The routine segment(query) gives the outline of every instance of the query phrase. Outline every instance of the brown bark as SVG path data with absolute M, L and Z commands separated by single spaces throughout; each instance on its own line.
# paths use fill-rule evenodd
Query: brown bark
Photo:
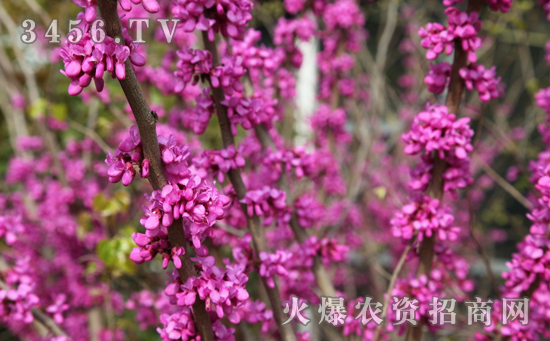
M 142 142 L 144 157 L 150 160 L 150 171 L 148 179 L 154 189 L 161 189 L 168 183 L 161 160 L 156 128 L 156 118 L 150 109 L 135 75 L 129 58 L 125 63 L 126 78 L 119 81 L 136 120 Z M 109 0 L 97 0 L 104 21 L 106 34 L 113 38 L 119 37 L 123 41 L 121 26 L 117 10 L 117 1 Z M 209 315 L 205 308 L 204 302 L 198 298 L 193 305 L 193 314 L 196 327 L 204 341 L 214 341 L 214 336 Z M 181 246 L 186 247 L 188 243 L 185 238 L 181 219 L 175 221 L 168 229 L 169 242 L 173 246 Z M 187 253 L 181 257 L 182 266 L 178 271 L 180 277 L 184 283 L 189 277 L 197 276 L 193 263 Z
M 282 340 L 291 341 L 297 340 L 290 324 L 282 325 L 286 319 L 282 307 L 282 303 L 277 284 L 272 289 L 268 286 L 264 277 L 261 278 L 270 301 L 276 323 L 277 323 Z M 209 78 L 210 85 L 215 102 L 221 133 L 224 149 L 235 144 L 226 108 L 221 103 L 225 98 L 225 94 L 221 86 L 217 88 L 213 87 Z M 240 205 L 247 219 L 248 226 L 253 239 L 253 246 L 257 253 L 263 252 L 267 251 L 263 228 L 260 221 L 259 217 L 255 215 L 249 216 L 245 203 Z M 235 190 L 239 200 L 244 198 L 247 191 L 239 169 L 232 169 L 228 171 L 228 176 Z M 207 36 L 207 32 L 202 31 L 202 35 L 205 48 L 212 54 L 213 65 L 217 65 L 220 61 L 216 44 L 215 42 L 210 42 Z
M 456 39 L 454 45 L 455 49 L 450 81 L 445 105 L 448 107 L 449 112 L 458 115 L 460 104 L 464 93 L 465 85 L 464 81 L 459 74 L 460 69 L 467 66 L 468 62 L 467 57 L 467 52 L 463 50 L 460 40 Z M 417 275 L 426 274 L 428 277 L 431 271 L 434 254 L 435 236 L 427 238 L 421 243 L 419 251 L 419 265 Z M 432 175 L 432 181 L 430 185 L 429 192 L 432 197 L 441 200 L 443 193 L 443 174 L 447 166 L 445 161 L 436 157 Z M 407 341 L 415 341 L 422 340 L 422 334 L 423 322 L 421 319 L 415 327 L 411 326 L 408 331 L 406 338 Z M 468 3 L 467 13 L 479 12 L 483 4 L 483 0 L 470 0 Z

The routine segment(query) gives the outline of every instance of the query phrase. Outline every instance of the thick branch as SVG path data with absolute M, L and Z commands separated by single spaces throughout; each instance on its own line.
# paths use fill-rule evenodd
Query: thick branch
M 161 189 L 168 183 L 162 165 L 156 129 L 156 120 L 147 103 L 136 77 L 129 59 L 125 62 L 126 78 L 119 81 L 128 101 L 136 120 L 142 142 L 144 157 L 150 160 L 150 174 L 148 178 L 154 189 Z M 121 26 L 117 10 L 117 2 L 112 0 L 98 0 L 100 10 L 105 23 L 105 28 L 107 35 L 113 38 L 119 37 L 123 41 Z M 193 307 L 194 318 L 196 327 L 204 341 L 213 341 L 214 339 L 210 318 L 203 301 L 197 298 Z M 181 219 L 176 221 L 168 229 L 170 245 L 186 247 L 188 243 L 184 236 Z M 184 283 L 189 277 L 197 275 L 193 263 L 190 259 L 188 253 L 182 256 L 182 268 L 177 270 Z
M 459 73 L 460 69 L 467 66 L 468 62 L 467 57 L 467 52 L 463 50 L 460 40 L 456 39 L 454 45 L 454 58 L 446 101 L 446 105 L 450 113 L 458 114 L 459 107 L 464 93 L 465 85 L 464 81 Z M 435 236 L 427 238 L 421 243 L 419 253 L 419 265 L 417 275 L 425 274 L 429 276 L 431 271 L 434 254 Z M 429 192 L 432 197 L 441 200 L 443 193 L 443 174 L 447 166 L 445 161 L 438 158 L 436 158 L 432 175 L 432 181 L 430 185 Z M 415 341 L 422 340 L 422 334 L 423 322 L 421 319 L 416 326 L 409 328 L 406 341 Z M 467 13 L 479 12 L 483 4 L 483 0 L 470 0 L 468 3 Z

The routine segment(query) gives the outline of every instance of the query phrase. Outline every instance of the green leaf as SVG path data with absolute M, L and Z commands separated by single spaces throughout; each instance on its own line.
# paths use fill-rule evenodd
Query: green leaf
M 67 106 L 63 103 L 57 103 L 51 105 L 51 113 L 55 119 L 56 118 L 59 121 L 66 121 L 68 114 L 68 110 Z
M 135 264 L 129 257 L 131 252 L 135 245 L 132 239 L 127 237 L 118 236 L 108 240 L 103 240 L 98 243 L 96 250 L 98 256 L 114 275 L 127 274 L 133 274 L 135 271 Z
M 29 114 L 32 119 L 37 119 L 43 116 L 46 112 L 48 106 L 48 102 L 45 98 L 40 98 L 35 101 L 35 102 L 31 104 L 29 110 Z
M 80 240 L 84 240 L 86 236 L 86 233 L 92 230 L 91 217 L 90 213 L 86 212 L 81 212 L 77 217 L 77 223 L 76 234 L 78 239 Z
M 96 196 L 93 201 L 92 208 L 96 211 L 101 213 L 101 215 L 105 217 L 115 215 L 119 213 L 126 212 L 130 206 L 131 198 L 126 190 L 121 189 L 116 192 L 112 198 L 108 198 L 101 193 Z
M 115 192 L 114 197 L 113 199 L 117 201 L 120 205 L 122 211 L 127 211 L 130 205 L 131 201 L 131 199 L 129 193 L 125 190 L 122 189 Z

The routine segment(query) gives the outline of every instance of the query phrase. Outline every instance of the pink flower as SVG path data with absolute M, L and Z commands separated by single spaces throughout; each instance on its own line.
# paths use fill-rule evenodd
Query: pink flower
M 421 43 L 422 47 L 428 50 L 425 57 L 429 60 L 435 60 L 439 54 L 445 52 L 445 54 L 450 55 L 454 49 L 454 43 L 455 35 L 447 29 L 444 25 L 437 23 L 428 23 L 425 28 L 419 28 L 418 35 L 422 38 Z
M 455 37 L 460 39 L 462 48 L 467 54 L 469 63 L 473 63 L 477 62 L 477 57 L 475 51 L 481 47 L 481 39 L 477 35 L 481 27 L 481 21 L 478 20 L 479 16 L 479 13 L 474 11 L 470 13 L 462 12 L 454 7 L 450 7 L 445 10 L 445 13 L 448 17 L 449 26 L 448 31 Z
M 210 51 L 197 50 L 189 48 L 176 52 L 179 59 L 176 66 L 178 71 L 174 72 L 175 76 L 180 79 L 174 91 L 179 92 L 183 90 L 188 83 L 192 81 L 193 85 L 197 84 L 200 79 L 203 83 L 210 72 L 212 68 L 212 57 Z
M 69 304 L 65 303 L 66 299 L 66 295 L 64 294 L 58 294 L 55 299 L 54 303 L 46 308 L 46 312 L 53 314 L 53 318 L 56 323 L 58 324 L 62 324 L 64 320 L 62 313 L 67 310 L 69 309 Z
M 420 242 L 426 237 L 430 237 L 434 235 L 440 240 L 448 240 L 453 241 L 458 238 L 459 227 L 453 226 L 454 218 L 450 213 L 451 209 L 450 206 L 441 207 L 439 200 L 430 198 L 429 196 L 423 196 L 404 206 L 400 212 L 397 212 L 391 221 L 392 227 L 392 234 L 396 237 L 400 237 L 404 240 L 410 240 L 414 235 L 418 235 L 418 241 Z
M 261 252 L 259 256 L 261 261 L 260 269 L 259 271 L 261 276 L 266 278 L 266 282 L 269 287 L 272 288 L 274 287 L 274 281 L 273 276 L 278 275 L 284 277 L 288 275 L 285 264 L 293 255 L 287 251 L 283 250 L 277 250 L 275 254 L 271 253 Z
M 478 91 L 481 102 L 487 102 L 492 99 L 495 99 L 499 97 L 499 91 L 498 86 L 501 78 L 496 76 L 496 67 L 493 66 L 492 68 L 487 70 L 483 65 L 471 64 L 467 67 L 461 68 L 459 71 L 460 76 L 464 79 L 467 89 L 471 91 L 475 88 Z
M 423 150 L 430 154 L 434 150 L 441 159 L 445 159 L 446 155 L 452 154 L 461 159 L 467 158 L 467 153 L 472 151 L 473 147 L 470 142 L 473 135 L 473 131 L 469 126 L 470 118 L 466 117 L 456 120 L 456 115 L 448 113 L 447 107 L 443 105 L 427 105 L 426 110 L 420 113 L 415 117 L 411 130 L 407 133 L 403 134 L 403 139 L 406 144 L 405 153 L 410 154 L 416 154 Z
M 214 33 L 220 33 L 225 37 L 230 37 L 234 39 L 242 39 L 247 25 L 252 18 L 251 12 L 252 8 L 252 2 L 245 0 L 226 0 L 220 1 L 198 0 L 177 0 L 172 8 L 172 14 L 177 18 L 182 20 L 184 30 L 188 32 L 194 31 L 195 29 L 207 32 L 210 41 L 214 41 Z M 212 18 L 206 18 L 204 14 L 206 10 L 213 15 Z
M 64 69 L 60 72 L 72 80 L 69 86 L 69 94 L 74 96 L 79 94 L 94 80 L 98 92 L 102 92 L 104 85 L 103 76 L 105 71 L 110 72 L 113 78 L 125 79 L 125 72 L 124 65 L 128 57 L 134 66 L 143 66 L 146 60 L 137 51 L 137 46 L 132 43 L 132 39 L 128 34 L 127 30 L 123 28 L 124 41 L 125 45 L 116 44 L 112 37 L 106 37 L 102 43 L 95 43 L 92 39 L 90 30 L 91 26 L 88 21 L 83 21 L 77 26 L 84 34 L 79 42 L 74 44 L 66 40 L 65 47 L 60 49 L 60 54 L 64 63 Z M 89 14 L 88 9 L 96 7 L 87 7 L 86 15 L 81 11 L 76 18 L 82 19 Z M 67 35 L 72 39 L 76 38 L 72 32 Z M 83 4 L 90 0 L 81 0 Z M 95 16 L 92 21 L 96 19 Z
M 120 3 L 121 8 L 125 10 L 126 11 L 131 11 L 132 9 L 132 3 L 136 5 L 140 4 L 141 3 L 143 7 L 147 12 L 151 13 L 155 13 L 159 12 L 160 8 L 159 3 L 155 0 L 121 0 Z
M 263 225 L 271 225 L 274 219 L 287 218 L 286 194 L 284 191 L 268 187 L 270 186 L 265 186 L 261 189 L 257 190 L 250 190 L 246 193 L 245 198 L 240 201 L 247 205 L 247 211 L 249 216 L 255 215 L 264 217 Z
M 450 78 L 451 72 L 451 66 L 448 62 L 444 62 L 440 64 L 436 64 L 430 63 L 430 71 L 426 75 L 424 81 L 428 86 L 428 90 L 434 93 L 439 94 L 443 92 L 447 86 Z
M 503 13 L 508 13 L 512 6 L 513 0 L 487 0 L 485 1 L 489 3 L 490 8 L 494 11 L 500 11 Z

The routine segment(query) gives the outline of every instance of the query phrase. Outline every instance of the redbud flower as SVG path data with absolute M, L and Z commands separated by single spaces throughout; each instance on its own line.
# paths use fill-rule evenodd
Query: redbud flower
M 477 62 L 477 57 L 475 51 L 481 47 L 481 38 L 478 37 L 477 34 L 481 28 L 481 23 L 478 19 L 479 13 L 475 11 L 470 13 L 462 12 L 453 6 L 445 10 L 445 13 L 448 17 L 449 26 L 448 30 L 454 37 L 462 39 L 461 40 L 462 49 L 467 52 L 468 60 L 471 64 Z
M 85 17 L 86 22 L 90 23 L 94 21 L 96 19 L 97 15 L 97 7 L 98 5 L 96 0 L 73 0 L 73 3 L 80 7 L 85 8 L 85 14 L 84 19 Z
M 454 44 L 453 42 L 455 38 L 454 34 L 450 32 L 444 25 L 437 23 L 428 23 L 425 28 L 419 28 L 418 35 L 422 38 L 421 43 L 422 47 L 428 50 L 425 57 L 429 60 L 435 60 L 440 53 L 444 52 L 448 55 L 450 55 L 454 49 Z
M 137 66 L 144 66 L 145 60 L 137 51 L 137 46 L 132 43 L 132 39 L 128 34 L 127 30 L 123 28 L 124 41 L 126 45 L 117 45 L 111 37 L 106 37 L 102 43 L 97 44 L 92 41 L 90 28 L 92 27 L 88 22 L 84 21 L 77 26 L 85 34 L 80 41 L 74 44 L 67 40 L 65 43 L 66 47 L 60 49 L 60 53 L 64 63 L 65 70 L 60 71 L 72 80 L 68 90 L 70 95 L 77 95 L 94 80 L 98 92 L 102 92 L 104 85 L 103 76 L 105 71 L 110 72 L 113 78 L 125 79 L 125 74 L 124 63 L 129 58 L 132 63 Z M 76 17 L 80 20 L 86 15 L 82 12 Z
M 548 114 L 550 114 L 550 86 L 549 88 L 545 88 L 540 90 L 535 94 L 536 104 L 540 107 Z
M 264 225 L 270 225 L 275 218 L 281 218 L 287 213 L 286 198 L 286 194 L 284 191 L 268 187 L 270 186 L 265 186 L 261 189 L 257 190 L 251 190 L 246 193 L 245 198 L 240 201 L 247 205 L 247 211 L 249 216 L 257 215 L 264 217 Z
M 160 10 L 160 6 L 156 0 L 121 0 L 120 3 L 121 8 L 125 10 L 126 11 L 130 11 L 132 8 L 132 3 L 136 5 L 140 4 L 141 3 L 143 7 L 147 12 L 152 13 L 156 13 Z
M 472 151 L 473 147 L 470 142 L 473 135 L 473 131 L 469 126 L 470 118 L 466 117 L 456 120 L 456 115 L 448 113 L 447 107 L 443 105 L 427 105 L 426 110 L 420 113 L 415 117 L 411 130 L 407 133 L 403 134 L 403 139 L 406 144 L 405 153 L 410 154 L 415 154 L 423 150 L 429 153 L 435 150 L 438 154 L 439 158 L 444 159 L 447 153 L 454 154 L 457 158 L 462 159 L 467 158 L 467 153 Z
M 494 11 L 500 11 L 503 13 L 508 13 L 512 6 L 513 0 L 487 0 L 485 1 L 489 3 L 490 8 Z
M 283 250 L 277 250 L 275 254 L 271 253 L 261 252 L 259 256 L 261 261 L 260 269 L 259 271 L 261 276 L 266 278 L 267 285 L 271 288 L 273 288 L 275 284 L 274 283 L 273 276 L 276 274 L 280 276 L 284 277 L 288 275 L 285 264 L 292 256 L 290 252 Z
M 303 10 L 307 0 L 284 0 L 284 6 L 287 11 L 291 14 L 297 14 L 298 12 Z
M 464 67 L 459 70 L 459 74 L 464 79 L 467 89 L 471 91 L 475 88 L 478 91 L 481 102 L 488 102 L 489 100 L 498 98 L 499 94 L 498 87 L 501 78 L 496 76 L 496 67 L 493 66 L 492 68 L 487 70 L 483 65 L 471 64 L 467 67 Z
M 179 71 L 174 72 L 175 77 L 181 78 L 175 88 L 175 92 L 179 92 L 183 90 L 188 83 L 192 81 L 193 86 L 200 81 L 205 81 L 206 77 L 210 72 L 212 68 L 212 57 L 210 51 L 197 50 L 189 48 L 182 50 L 176 52 L 179 59 L 176 66 Z
M 55 302 L 51 305 L 46 308 L 46 312 L 53 314 L 53 318 L 56 323 L 58 324 L 62 324 L 64 320 L 62 313 L 67 310 L 69 309 L 69 304 L 65 303 L 66 299 L 66 295 L 64 294 L 58 294 L 56 297 Z
M 450 213 L 451 209 L 448 205 L 441 208 L 439 200 L 430 198 L 429 196 L 423 196 L 409 204 L 405 205 L 400 212 L 397 212 L 391 221 L 392 227 L 392 234 L 396 237 L 400 237 L 404 240 L 408 240 L 418 233 L 418 241 L 422 241 L 426 237 L 430 237 L 435 234 L 439 240 L 456 240 L 458 236 L 459 228 L 453 226 L 454 218 Z
M 210 41 L 214 41 L 214 33 L 220 32 L 223 36 L 237 39 L 241 39 L 248 23 L 252 18 L 251 12 L 252 8 L 252 2 L 245 0 L 229 0 L 219 1 L 197 0 L 176 0 L 171 13 L 177 18 L 182 20 L 184 30 L 188 32 L 194 31 L 195 29 L 207 32 Z M 206 18 L 204 14 L 206 10 L 213 15 L 212 18 Z
M 434 93 L 439 94 L 443 92 L 447 86 L 450 78 L 451 72 L 451 66 L 448 62 L 443 62 L 442 64 L 436 64 L 430 63 L 430 71 L 426 75 L 424 81 L 428 86 L 428 90 Z
M 363 27 L 365 18 L 356 2 L 352 0 L 338 0 L 335 2 L 327 5 L 323 13 L 323 18 L 327 26 L 327 30 L 335 30 L 339 28 L 346 30 L 350 29 L 352 26 Z

